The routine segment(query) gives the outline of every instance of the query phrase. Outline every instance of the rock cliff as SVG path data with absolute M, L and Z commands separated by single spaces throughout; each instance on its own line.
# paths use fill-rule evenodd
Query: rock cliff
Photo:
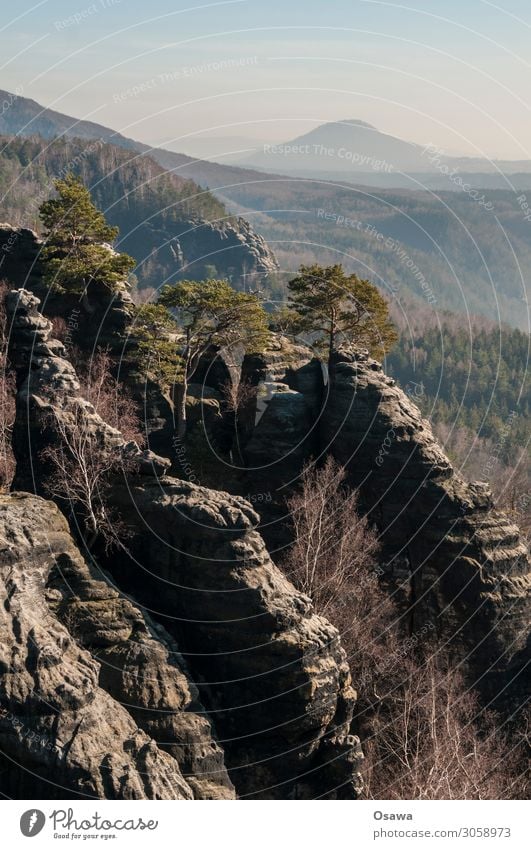
M 308 350 L 279 339 L 262 355 L 245 358 L 241 374 L 263 389 L 262 409 L 259 396 L 252 409 L 243 450 L 251 473 L 249 488 L 268 488 L 266 503 L 256 499 L 270 551 L 286 545 L 286 513 L 282 499 L 291 491 L 306 460 L 332 455 L 347 469 L 349 484 L 359 489 L 362 508 L 379 532 L 383 578 L 402 612 L 402 627 L 408 633 L 431 633 L 439 646 L 446 646 L 468 672 L 470 682 L 481 687 L 488 702 L 499 693 L 505 708 L 524 703 L 527 693 L 525 668 L 529 658 L 529 556 L 527 542 L 505 514 L 495 511 L 487 485 L 467 482 L 456 472 L 434 437 L 430 426 L 410 399 L 383 371 L 381 365 L 364 353 L 338 353 L 329 378 Z
M 172 643 L 146 622 L 140 610 L 120 596 L 105 580 L 96 579 L 72 541 L 65 519 L 53 503 L 25 493 L 0 496 L 0 537 L 2 582 L 0 708 L 1 749 L 0 786 L 3 794 L 16 798 L 66 798 L 157 799 L 230 798 L 232 792 L 221 754 L 196 698 L 198 692 L 183 671 Z
M 381 365 L 364 354 L 338 354 L 321 425 L 321 445 L 347 467 L 352 485 L 360 488 L 367 512 L 380 531 L 387 563 L 387 576 L 394 588 L 406 595 L 410 630 L 419 630 L 428 622 L 434 623 L 439 644 L 449 644 L 470 669 L 474 678 L 492 695 L 503 689 L 501 680 L 506 680 L 506 697 L 516 693 L 521 704 L 525 685 L 525 647 L 530 621 L 529 591 L 530 579 L 528 547 L 514 524 L 502 513 L 495 511 L 487 484 L 467 482 L 456 472 L 433 436 L 431 427 L 407 396 L 383 371 Z
M 11 323 L 10 352 L 17 372 L 18 392 L 14 443 L 17 462 L 17 486 L 41 493 L 46 470 L 38 446 L 58 438 L 48 420 L 51 409 L 57 422 L 78 408 L 94 443 L 127 457 L 127 464 L 114 481 L 110 499 L 131 532 L 124 547 L 110 556 L 97 549 L 98 562 L 109 570 L 120 587 L 148 608 L 153 619 L 170 633 L 197 685 L 208 714 L 214 719 L 230 776 L 239 796 L 261 798 L 355 798 L 359 792 L 359 741 L 349 733 L 355 696 L 337 630 L 313 612 L 309 600 L 295 590 L 272 562 L 255 527 L 259 519 L 245 500 L 167 477 L 165 460 L 123 443 L 119 432 L 109 427 L 79 395 L 79 385 L 73 368 L 64 358 L 64 347 L 52 339 L 50 322 L 38 312 L 38 300 L 27 291 L 12 292 L 7 302 Z M 208 734 L 209 727 L 181 715 L 166 725 L 154 714 L 187 701 L 178 695 L 185 683 L 166 681 L 166 671 L 156 673 L 157 684 L 148 691 L 136 691 L 133 670 L 143 669 L 150 654 L 114 636 L 102 650 L 102 686 L 117 700 L 132 693 L 131 718 L 174 755 L 193 793 L 206 794 L 204 775 L 219 775 L 213 793 L 228 792 L 217 745 Z M 65 584 L 53 586 L 56 615 L 63 618 L 91 650 L 108 628 L 107 616 L 100 624 L 89 596 L 77 582 L 70 600 L 63 598 Z M 192 740 L 192 755 L 178 759 L 179 741 Z M 167 659 L 154 651 L 154 663 L 164 665 Z

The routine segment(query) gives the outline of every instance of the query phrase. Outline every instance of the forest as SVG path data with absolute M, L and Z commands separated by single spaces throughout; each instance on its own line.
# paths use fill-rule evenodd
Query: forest
M 359 275 L 370 279 L 391 297 L 407 297 L 419 304 L 430 303 L 433 309 L 482 315 L 526 330 L 525 281 L 531 270 L 531 223 L 526 219 L 514 191 L 486 191 L 485 196 L 494 208 L 487 210 L 464 193 L 374 189 L 366 186 L 342 184 L 324 180 L 278 177 L 265 180 L 249 180 L 217 192 L 230 209 L 246 216 L 273 248 L 283 269 L 290 274 L 302 263 L 342 264 Z

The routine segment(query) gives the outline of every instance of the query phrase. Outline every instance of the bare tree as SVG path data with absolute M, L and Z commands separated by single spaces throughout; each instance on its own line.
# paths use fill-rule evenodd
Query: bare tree
M 81 520 L 81 524 L 88 532 L 86 542 L 90 547 L 99 535 L 108 547 L 115 544 L 126 530 L 118 516 L 108 506 L 108 498 L 113 476 L 124 470 L 124 458 L 118 447 L 114 449 L 105 443 L 95 431 L 83 401 L 78 401 L 71 412 L 50 413 L 48 425 L 54 436 L 53 442 L 45 447 L 41 456 L 50 469 L 46 477 L 45 488 L 51 497 L 66 503 L 73 514 Z
M 378 670 L 395 649 L 397 620 L 394 606 L 388 594 L 381 590 L 380 581 L 383 571 L 377 562 L 379 547 L 377 534 L 360 514 L 358 493 L 345 486 L 345 470 L 329 456 L 322 467 L 307 464 L 302 473 L 300 491 L 288 500 L 293 531 L 293 543 L 282 565 L 292 582 L 310 597 L 319 613 L 327 616 L 338 629 L 349 660 L 353 679 L 359 689 L 358 713 L 365 716 L 378 696 Z
M 92 544 L 98 536 L 103 539 L 107 548 L 120 543 L 130 533 L 117 513 L 109 507 L 109 491 L 113 477 L 130 469 L 130 462 L 120 448 L 105 443 L 102 433 L 95 427 L 84 400 L 78 400 L 72 410 L 52 413 L 49 422 L 50 431 L 54 434 L 53 442 L 44 449 L 42 456 L 50 470 L 45 486 L 51 496 L 68 504 L 73 514 L 79 517 L 88 534 L 88 545 Z M 120 432 L 126 442 L 136 442 L 139 446 L 144 443 L 137 407 L 128 389 L 114 377 L 112 358 L 107 350 L 99 350 L 86 363 L 81 352 L 75 349 L 72 358 L 76 366 L 81 386 L 81 393 L 103 420 Z
M 128 387 L 116 378 L 113 373 L 113 362 L 109 349 L 98 349 L 88 360 L 79 349 L 74 349 L 71 357 L 80 381 L 82 394 L 93 406 L 102 419 L 121 432 L 126 441 L 134 441 L 140 446 L 144 445 L 145 438 L 141 428 L 141 422 L 137 405 Z
M 365 779 L 367 794 L 373 798 L 398 799 L 493 799 L 521 798 L 525 791 L 525 771 L 522 740 L 517 739 L 512 746 L 508 733 L 501 728 L 499 718 L 493 713 L 481 709 L 477 695 L 469 689 L 460 670 L 431 655 L 423 663 L 414 658 L 394 658 L 394 674 L 387 678 L 395 679 L 388 693 L 384 694 L 380 709 L 372 717 L 372 733 L 363 741 L 366 757 Z
M 240 438 L 242 426 L 241 416 L 247 414 L 252 403 L 253 405 L 258 393 L 258 387 L 251 380 L 247 379 L 236 381 L 228 379 L 221 385 L 221 391 L 224 409 L 231 417 L 234 431 L 234 439 L 233 446 L 236 450 L 239 462 L 243 464 L 244 462 Z
M 429 625 L 417 635 L 404 635 L 396 609 L 380 581 L 383 571 L 376 564 L 379 555 L 377 537 L 364 518 L 360 518 L 358 494 L 345 486 L 345 471 L 329 458 L 321 468 L 309 465 L 303 470 L 300 491 L 289 500 L 294 542 L 282 565 L 294 584 L 311 597 L 318 612 L 326 615 L 339 631 L 346 650 L 358 699 L 354 730 L 363 737 L 366 793 L 374 799 L 479 799 L 514 798 L 523 793 L 523 755 L 525 742 L 506 735 L 497 727 L 498 717 L 481 710 L 476 695 L 468 689 L 461 672 L 430 654 Z
M 378 547 L 377 535 L 369 526 L 367 520 L 358 514 L 358 493 L 345 487 L 345 470 L 329 456 L 321 468 L 310 462 L 302 471 L 300 491 L 288 500 L 294 540 L 285 567 L 294 583 L 313 600 L 317 608 L 324 614 L 345 606 L 348 600 L 349 615 L 359 613 L 357 606 L 352 607 L 351 592 L 360 600 L 359 586 L 377 587 L 376 558 Z

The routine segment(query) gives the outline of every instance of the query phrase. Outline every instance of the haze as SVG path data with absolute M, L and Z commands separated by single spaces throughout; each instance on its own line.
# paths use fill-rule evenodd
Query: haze
M 529 93 L 531 78 L 528 46 L 531 33 L 531 9 L 525 0 L 420 2 L 399 3 L 376 0 L 343 0 L 295 2 L 236 0 L 209 3 L 184 0 L 177 6 L 169 0 L 155 0 L 148 4 L 135 0 L 42 0 L 36 3 L 23 1 L 5 11 L 1 27 L 4 56 L 0 87 L 22 94 L 54 109 L 108 125 L 133 138 L 195 155 L 221 159 L 258 150 L 264 142 L 280 142 L 302 134 L 323 122 L 352 118 L 367 121 L 383 131 L 411 141 L 436 144 L 451 154 L 519 159 L 531 158 Z

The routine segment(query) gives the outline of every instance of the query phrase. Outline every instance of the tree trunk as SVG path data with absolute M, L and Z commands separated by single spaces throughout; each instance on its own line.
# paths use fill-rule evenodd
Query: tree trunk
M 330 324 L 329 334 L 328 357 L 328 374 L 329 384 L 330 386 L 331 377 L 333 366 L 333 360 L 335 348 L 335 323 L 332 317 Z
M 187 425 L 186 416 L 187 381 L 183 377 L 183 382 L 176 386 L 175 395 L 175 413 L 177 420 L 177 435 L 179 439 L 185 438 Z

